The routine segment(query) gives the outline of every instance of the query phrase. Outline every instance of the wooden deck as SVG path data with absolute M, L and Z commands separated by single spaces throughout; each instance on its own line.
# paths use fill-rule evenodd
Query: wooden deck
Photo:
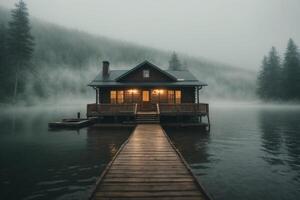
M 153 109 L 147 111 L 147 112 L 151 111 L 156 113 L 162 116 L 204 116 L 209 115 L 209 105 L 205 103 L 186 103 L 176 104 L 159 103 L 151 105 Z M 130 104 L 87 104 L 87 117 L 111 116 L 134 116 L 140 112 L 146 112 L 141 109 L 141 104 Z
M 180 199 L 184 200 L 195 199 L 210 199 L 190 170 L 183 158 L 170 141 L 168 137 L 164 132 L 160 125 L 156 124 L 151 124 L 147 125 L 143 124 L 137 126 L 131 136 L 122 146 L 100 177 L 94 190 L 91 199 L 95 200 L 102 199 L 153 199 Z

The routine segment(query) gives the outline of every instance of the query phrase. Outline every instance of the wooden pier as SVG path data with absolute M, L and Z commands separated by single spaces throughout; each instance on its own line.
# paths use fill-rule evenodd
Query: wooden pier
M 148 199 L 180 199 L 184 200 L 205 199 L 210 199 L 210 198 L 193 174 L 183 158 L 171 142 L 159 124 L 142 124 L 136 126 L 135 130 L 129 138 L 121 147 L 99 178 L 96 186 L 91 196 L 92 200 L 105 199 Z

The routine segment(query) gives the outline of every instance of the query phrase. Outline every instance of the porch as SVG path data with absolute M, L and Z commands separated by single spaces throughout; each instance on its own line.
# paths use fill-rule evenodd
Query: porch
M 177 104 L 159 103 L 153 104 L 155 103 L 143 104 L 134 103 L 128 104 L 92 104 L 87 104 L 87 117 L 113 116 L 135 116 L 142 113 L 145 114 L 149 113 L 150 114 L 156 114 L 160 116 L 204 116 L 208 115 L 209 111 L 209 105 L 205 103 L 185 103 Z

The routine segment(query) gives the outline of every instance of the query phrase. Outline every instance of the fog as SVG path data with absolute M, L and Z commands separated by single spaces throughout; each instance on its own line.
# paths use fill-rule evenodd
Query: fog
M 255 70 L 260 66 L 261 59 L 272 46 L 276 46 L 282 54 L 288 40 L 291 36 L 296 43 L 300 44 L 300 28 L 298 20 L 300 16 L 300 0 L 225 0 L 191 0 L 187 1 L 167 0 L 154 1 L 150 0 L 91 0 L 87 1 L 81 0 L 26 0 L 31 15 L 50 22 L 100 35 L 132 42 L 165 50 L 173 50 L 195 56 L 217 61 L 239 67 Z M 9 0 L 1 0 L 0 5 L 11 9 L 15 1 Z

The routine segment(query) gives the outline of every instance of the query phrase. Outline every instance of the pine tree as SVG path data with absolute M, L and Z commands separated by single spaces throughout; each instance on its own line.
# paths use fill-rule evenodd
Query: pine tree
M 270 99 L 274 99 L 272 100 L 279 99 L 281 96 L 281 88 L 282 90 L 281 81 L 281 67 L 280 58 L 275 47 L 272 47 L 270 52 L 269 53 L 269 58 L 270 72 L 269 71 L 270 77 L 270 83 L 272 87 L 272 90 L 271 87 L 269 93 L 270 95 Z
M 177 54 L 174 52 L 172 55 L 170 60 L 169 61 L 169 70 L 182 70 L 182 66 L 180 60 L 178 58 Z
M 288 100 L 299 99 L 300 99 L 300 60 L 298 48 L 292 39 L 290 39 L 288 43 L 287 48 L 285 55 L 283 69 L 283 80 L 284 98 Z
M 8 57 L 7 47 L 7 43 L 6 38 L 7 32 L 6 28 L 4 24 L 0 25 L 0 86 L 1 84 L 0 91 L 0 101 L 2 101 L 5 99 L 8 80 L 7 68 L 8 66 L 8 60 L 7 55 Z
M 7 50 L 7 46 L 6 37 L 7 33 L 6 28 L 4 24 L 1 24 L 0 27 L 0 67 L 1 71 L 5 68 L 7 61 L 7 54 L 8 56 Z
M 272 47 L 268 57 L 265 56 L 262 63 L 262 69 L 259 75 L 258 80 L 258 88 L 257 92 L 260 97 L 265 100 L 275 100 L 280 98 L 281 90 L 281 74 L 280 57 L 279 57 L 275 47 Z
M 261 67 L 261 70 L 258 76 L 258 84 L 257 93 L 259 97 L 263 99 L 267 99 L 268 97 L 268 93 L 269 89 L 268 88 L 269 84 L 267 80 L 268 72 L 269 63 L 268 62 L 268 57 L 266 56 L 264 56 Z
M 15 9 L 11 10 L 11 15 L 12 19 L 9 23 L 8 38 L 8 43 L 10 58 L 10 62 L 13 67 L 13 71 L 15 75 L 14 92 L 14 99 L 15 101 L 21 84 L 23 83 L 19 83 L 20 75 L 22 75 L 24 70 L 28 69 L 33 52 L 34 46 L 33 38 L 30 32 L 29 16 L 27 8 L 25 2 L 22 0 L 15 4 Z

